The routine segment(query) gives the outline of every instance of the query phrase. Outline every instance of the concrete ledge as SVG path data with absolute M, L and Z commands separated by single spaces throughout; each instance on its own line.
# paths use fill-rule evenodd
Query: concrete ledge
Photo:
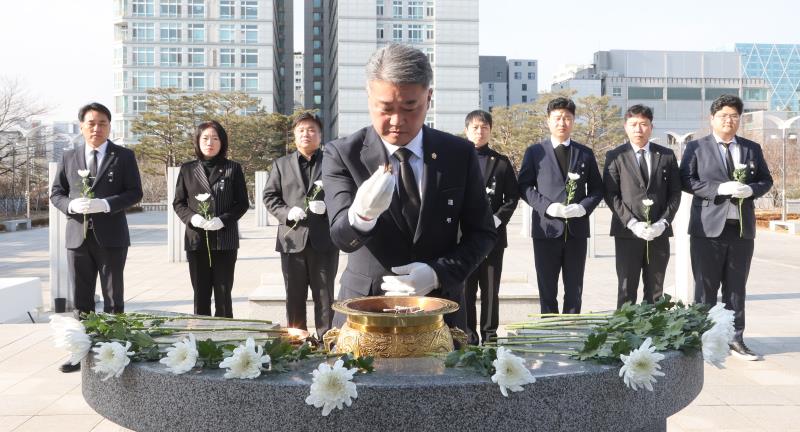
M 18 219 L 16 220 L 9 220 L 3 221 L 0 225 L 4 226 L 6 232 L 14 232 L 20 229 L 25 230 L 31 230 L 31 219 Z
M 31 311 L 42 307 L 41 280 L 37 277 L 28 277 L 26 278 L 0 278 L 0 322 L 6 321 L 20 317 Z
M 792 235 L 796 235 L 800 230 L 800 221 L 769 221 L 769 229 L 772 231 L 777 231 L 777 228 L 780 227 L 787 229 L 788 233 Z

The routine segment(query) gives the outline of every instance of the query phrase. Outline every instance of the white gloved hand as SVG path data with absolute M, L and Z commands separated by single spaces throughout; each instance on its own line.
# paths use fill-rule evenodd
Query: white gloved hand
M 551 203 L 546 210 L 547 215 L 553 217 L 566 218 L 565 212 L 566 206 L 560 203 Z
M 651 224 L 650 228 L 653 238 L 654 239 L 660 236 L 664 233 L 665 230 L 667 225 L 664 221 L 661 221 Z
M 86 213 L 102 213 L 106 211 L 106 205 L 103 199 L 98 199 L 94 198 L 89 200 L 89 205 Z
M 642 239 L 649 242 L 655 239 L 655 233 L 651 225 L 651 226 L 647 227 L 643 232 Z
M 741 199 L 748 198 L 753 195 L 753 191 L 751 187 L 747 185 L 743 184 L 740 184 L 738 188 L 731 194 L 733 198 L 737 198 Z
M 407 295 L 424 296 L 439 286 L 438 277 L 432 267 L 424 263 L 414 262 L 403 266 L 393 267 L 390 269 L 398 276 L 384 276 L 381 288 L 385 291 L 387 296 L 398 296 Z
M 648 224 L 645 222 L 635 222 L 629 227 L 632 232 L 638 237 L 646 240 L 646 235 L 645 233 L 648 228 Z
M 318 200 L 313 200 L 315 201 L 310 201 L 308 204 L 309 211 L 310 211 L 316 214 L 321 215 L 325 213 L 326 209 L 326 207 L 324 201 Z
M 297 222 L 298 221 L 306 218 L 307 216 L 304 210 L 300 208 L 295 206 L 290 209 L 287 215 L 287 219 L 293 221 Z
M 728 182 L 721 183 L 718 188 L 717 193 L 719 195 L 731 195 L 736 192 L 741 185 L 741 183 L 734 181 L 726 181 Z
M 572 218 L 581 217 L 586 214 L 586 209 L 581 205 L 576 203 L 574 204 L 570 204 L 565 207 L 564 213 L 566 218 Z
M 502 221 L 495 215 L 493 215 L 494 224 L 495 228 L 497 228 L 501 225 Z
M 224 224 L 218 217 L 214 217 L 214 218 L 210 220 L 205 223 L 204 229 L 210 231 L 215 231 L 223 228 Z
M 388 209 L 390 205 L 395 186 L 395 176 L 390 172 L 385 170 L 384 167 L 379 167 L 358 189 L 355 195 L 352 206 L 353 210 L 358 216 L 369 220 L 374 219 Z
M 83 214 L 87 213 L 89 208 L 90 202 L 90 198 L 78 198 L 69 202 L 68 211 L 71 213 L 83 213 Z
M 204 217 L 199 214 L 196 214 L 191 217 L 190 221 L 191 225 L 192 225 L 197 228 L 205 229 L 204 227 L 207 221 Z

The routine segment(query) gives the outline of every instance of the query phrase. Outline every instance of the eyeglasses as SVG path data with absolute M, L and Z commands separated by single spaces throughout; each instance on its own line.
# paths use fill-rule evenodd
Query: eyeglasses
M 736 114 L 723 114 L 721 115 L 715 115 L 716 118 L 724 121 L 725 120 L 730 120 L 735 122 L 739 121 L 740 117 L 740 115 Z

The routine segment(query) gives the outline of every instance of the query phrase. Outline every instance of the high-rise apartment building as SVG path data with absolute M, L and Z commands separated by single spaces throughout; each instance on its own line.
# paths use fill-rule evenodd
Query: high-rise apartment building
M 306 108 L 318 108 L 324 124 L 325 141 L 347 135 L 370 124 L 367 104 L 365 66 L 371 54 L 377 49 L 393 42 L 411 45 L 426 53 L 430 59 L 434 74 L 433 97 L 426 121 L 427 125 L 452 133 L 462 132 L 465 113 L 478 107 L 478 0 L 472 0 L 317 0 L 305 0 L 305 94 Z
M 302 108 L 305 102 L 304 99 L 304 55 L 300 52 L 295 52 L 294 54 L 293 77 L 294 75 L 293 82 L 294 90 L 293 92 L 294 108 Z
M 480 76 L 480 108 L 488 112 L 495 106 L 506 106 L 534 102 L 538 96 L 537 84 L 538 67 L 536 59 L 508 59 L 504 56 L 480 56 L 479 62 Z
M 770 108 L 779 111 L 800 111 L 800 44 L 770 44 L 736 43 L 735 50 L 742 55 L 742 66 L 745 77 L 750 78 L 762 78 L 769 84 L 769 90 Z
M 122 144 L 136 142 L 130 131 L 131 121 L 147 109 L 147 90 L 155 88 L 176 88 L 187 94 L 214 91 L 226 92 L 241 91 L 261 99 L 262 106 L 271 112 L 291 112 L 293 108 L 292 0 L 114 0 L 114 79 L 113 134 Z

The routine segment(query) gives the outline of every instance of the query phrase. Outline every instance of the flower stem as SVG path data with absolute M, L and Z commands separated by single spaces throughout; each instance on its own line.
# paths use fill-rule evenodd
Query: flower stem
M 153 320 L 160 319 L 171 321 L 182 320 L 215 321 L 237 322 L 248 323 L 275 324 L 271 321 L 267 320 L 245 319 L 241 319 L 222 317 L 218 317 L 195 315 L 185 315 L 163 316 L 135 312 L 131 312 L 127 314 L 129 315 Z
M 517 352 L 531 353 L 546 354 L 571 355 L 576 353 L 578 350 L 552 350 L 534 349 L 516 348 L 512 351 Z

